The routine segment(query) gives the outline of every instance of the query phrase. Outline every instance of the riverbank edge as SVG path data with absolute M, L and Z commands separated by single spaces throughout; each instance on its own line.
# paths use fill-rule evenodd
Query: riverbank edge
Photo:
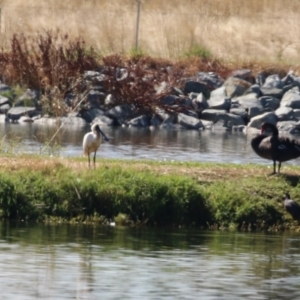
M 207 229 L 269 230 L 276 231 L 291 229 L 298 230 L 298 224 L 285 211 L 283 205 L 283 194 L 288 191 L 296 202 L 300 194 L 299 176 L 300 167 L 292 166 L 284 166 L 280 175 L 270 176 L 272 166 L 248 164 L 247 165 L 207 163 L 118 160 L 98 159 L 96 169 L 88 169 L 86 159 L 80 158 L 65 158 L 24 155 L 7 155 L 0 157 L 1 168 L 0 173 L 0 215 L 3 220 L 17 220 L 47 222 L 63 222 L 89 224 L 100 224 L 134 226 L 181 227 L 196 227 Z

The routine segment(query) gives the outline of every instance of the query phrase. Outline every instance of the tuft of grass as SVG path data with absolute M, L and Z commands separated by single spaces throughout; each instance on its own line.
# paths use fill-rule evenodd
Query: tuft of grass
M 125 214 L 131 222 L 155 225 L 173 225 L 186 224 L 191 222 L 198 225 L 206 224 L 209 214 L 205 214 L 205 206 L 198 187 L 189 179 L 176 176 L 164 176 L 158 180 L 156 175 L 150 172 L 142 172 L 138 174 L 118 168 L 103 169 L 99 172 L 86 172 L 80 177 L 78 173 L 75 177 L 69 169 L 61 166 L 55 169 L 45 169 L 41 171 L 29 172 L 25 170 L 15 171 L 9 175 L 0 173 L 0 193 L 1 199 L 0 204 L 1 216 L 5 219 L 40 219 L 54 217 L 70 220 L 77 218 L 83 219 L 96 215 L 111 219 L 120 214 Z M 196 205 L 202 208 L 203 213 L 191 216 L 187 213 L 181 214 L 185 211 L 193 210 Z
M 133 48 L 129 50 L 129 57 L 134 60 L 135 59 L 139 60 L 140 59 L 147 56 L 146 52 L 140 47 L 136 48 Z
M 206 60 L 210 60 L 214 57 L 213 56 L 210 50 L 206 47 L 202 45 L 193 45 L 189 50 L 184 53 L 184 56 L 188 58 L 197 57 L 203 59 L 204 61 Z
M 242 228 L 245 224 L 253 226 L 266 226 L 268 227 L 278 223 L 282 223 L 283 219 L 283 211 L 281 211 L 277 205 L 277 202 L 272 199 L 268 199 L 264 194 L 266 187 L 262 188 L 258 181 L 253 185 L 257 191 L 250 187 L 249 181 L 252 179 L 241 180 L 240 184 L 232 183 L 230 182 L 220 183 L 217 187 L 214 185 L 208 188 L 209 194 L 209 200 L 211 207 L 212 213 L 214 216 L 216 223 L 226 227 L 233 223 L 239 228 Z M 282 196 L 283 192 L 278 193 Z M 215 190 L 211 191 L 212 187 Z

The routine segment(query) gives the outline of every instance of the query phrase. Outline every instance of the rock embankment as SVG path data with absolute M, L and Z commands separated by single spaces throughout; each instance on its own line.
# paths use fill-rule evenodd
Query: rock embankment
M 116 126 L 166 128 L 183 128 L 195 130 L 211 129 L 245 131 L 252 128 L 259 129 L 262 122 L 269 122 L 275 124 L 282 131 L 292 134 L 300 133 L 300 78 L 291 71 L 283 76 L 279 74 L 269 74 L 262 72 L 255 76 L 247 68 L 233 72 L 225 79 L 212 72 L 199 72 L 190 78 L 183 78 L 171 84 L 164 80 L 160 82 L 150 76 L 143 76 L 139 82 L 143 84 L 141 92 L 145 90 L 144 83 L 152 85 L 155 89 L 155 93 L 151 97 L 155 98 L 150 109 L 144 110 L 139 106 L 143 99 L 143 94 L 137 97 L 140 102 L 126 98 L 123 103 L 119 96 L 117 101 L 115 95 L 116 86 L 105 84 L 106 74 L 102 71 L 86 71 L 83 77 L 86 84 L 89 88 L 83 100 L 84 105 L 60 118 L 51 118 L 41 112 L 44 110 L 41 105 L 41 92 L 29 89 L 20 96 L 12 99 L 14 93 L 13 88 L 3 83 L 0 86 L 0 122 L 15 122 L 22 123 L 26 122 L 50 125 L 56 124 L 58 120 L 75 126 L 98 122 L 102 126 Z M 123 67 L 115 79 L 115 85 L 126 84 L 128 91 L 134 88 L 138 91 L 139 85 L 134 86 L 130 78 L 136 76 Z M 62 101 L 63 105 L 74 107 L 74 99 L 79 96 L 69 92 Z M 151 99 L 147 93 L 147 99 Z

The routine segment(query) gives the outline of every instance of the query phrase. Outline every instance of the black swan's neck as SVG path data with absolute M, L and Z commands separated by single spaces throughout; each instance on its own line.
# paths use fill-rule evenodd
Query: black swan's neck
M 279 132 L 276 126 L 272 126 L 271 128 L 272 132 L 272 135 L 278 137 L 279 136 Z
M 265 132 L 265 130 L 270 129 L 272 132 L 272 136 L 277 137 L 279 136 L 279 132 L 276 126 L 272 124 L 268 123 L 266 123 L 262 125 L 262 134 L 266 133 Z

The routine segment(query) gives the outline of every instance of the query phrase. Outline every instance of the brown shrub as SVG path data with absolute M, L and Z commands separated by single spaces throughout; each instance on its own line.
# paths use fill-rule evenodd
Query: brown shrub
M 82 85 L 78 79 L 85 70 L 98 68 L 98 64 L 95 52 L 92 47 L 87 47 L 84 41 L 80 40 L 70 40 L 67 34 L 62 35 L 57 32 L 46 31 L 44 34 L 39 34 L 35 37 L 27 37 L 22 34 L 18 35 L 14 34 L 12 38 L 9 51 L 2 51 L 0 58 L 0 71 L 7 84 L 17 84 L 34 89 L 41 90 L 43 94 L 43 101 L 46 102 L 50 112 L 53 107 L 52 102 L 60 102 L 63 100 L 65 93 L 72 91 L 78 92 Z M 63 109 L 64 105 L 59 105 L 56 103 L 55 106 L 63 110 L 60 114 L 64 113 Z

